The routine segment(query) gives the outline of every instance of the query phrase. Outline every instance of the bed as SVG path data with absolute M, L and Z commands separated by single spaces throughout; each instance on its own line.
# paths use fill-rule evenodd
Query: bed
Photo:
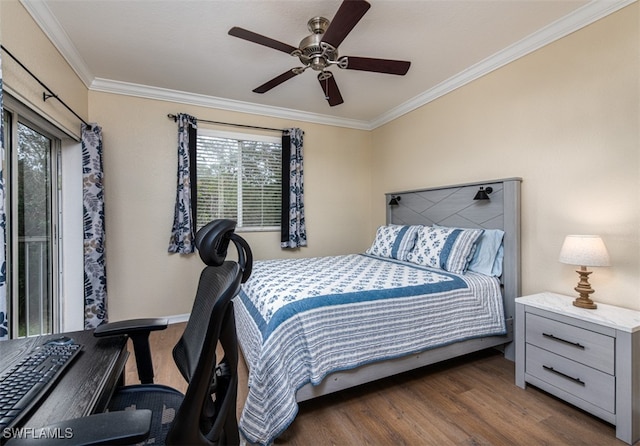
M 243 287 L 234 304 L 239 342 L 249 370 L 248 393 L 239 425 L 244 436 L 251 443 L 270 444 L 294 421 L 299 402 L 489 347 L 503 348 L 506 358 L 513 359 L 512 335 L 515 300 L 520 291 L 519 240 L 519 214 L 520 178 L 509 179 L 385 194 L 385 204 L 395 197 L 398 205 L 387 205 L 387 223 L 379 228 L 371 247 L 364 253 L 319 258 L 281 259 L 255 262 L 252 277 Z M 480 186 L 490 191 L 489 200 L 473 200 Z M 479 259 L 490 244 L 492 259 Z

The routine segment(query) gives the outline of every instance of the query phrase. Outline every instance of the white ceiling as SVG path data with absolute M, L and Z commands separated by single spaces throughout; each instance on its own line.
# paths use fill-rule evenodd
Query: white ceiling
M 370 0 L 371 8 L 338 48 L 341 55 L 407 60 L 413 62 L 406 76 L 398 76 L 332 68 L 344 100 L 340 106 L 329 107 L 314 73 L 310 70 L 263 94 L 252 93 L 252 89 L 289 69 L 300 65 L 299 61 L 285 53 L 227 35 L 231 27 L 238 26 L 294 46 L 310 32 L 306 29 L 307 20 L 318 15 L 331 19 L 341 4 L 339 0 L 20 0 L 90 89 L 151 97 L 241 111 L 361 128 L 373 128 L 598 19 L 632 2 L 627 0 Z

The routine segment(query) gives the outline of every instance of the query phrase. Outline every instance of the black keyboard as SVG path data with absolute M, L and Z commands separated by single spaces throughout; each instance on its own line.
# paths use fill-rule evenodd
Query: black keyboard
M 7 428 L 13 427 L 25 415 L 30 411 L 55 383 L 65 369 L 79 353 L 83 347 L 67 337 L 50 341 L 28 352 L 20 362 L 0 377 L 0 432 Z

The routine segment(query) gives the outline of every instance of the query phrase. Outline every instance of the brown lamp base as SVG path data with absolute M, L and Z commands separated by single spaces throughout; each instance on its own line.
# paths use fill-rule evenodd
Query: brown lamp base
M 573 305 L 581 308 L 592 309 L 597 309 L 597 305 L 591 300 L 592 299 L 579 297 L 580 298 L 576 298 L 573 302 Z
M 580 279 L 578 285 L 574 289 L 578 292 L 580 296 L 573 301 L 573 305 L 581 308 L 590 309 L 596 309 L 597 306 L 589 297 L 590 294 L 594 293 L 594 291 L 591 287 L 587 277 L 591 274 L 591 271 L 587 271 L 583 265 L 580 270 L 575 270 L 579 275 Z

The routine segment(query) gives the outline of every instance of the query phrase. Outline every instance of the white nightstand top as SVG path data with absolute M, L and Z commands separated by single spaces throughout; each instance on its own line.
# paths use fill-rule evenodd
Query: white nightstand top
M 627 332 L 633 332 L 640 331 L 640 311 L 632 310 L 605 304 L 597 302 L 597 309 L 593 310 L 576 307 L 571 303 L 576 298 L 549 292 L 545 292 L 537 294 L 516 298 L 515 302 L 545 310 L 595 323 L 615 329 Z

